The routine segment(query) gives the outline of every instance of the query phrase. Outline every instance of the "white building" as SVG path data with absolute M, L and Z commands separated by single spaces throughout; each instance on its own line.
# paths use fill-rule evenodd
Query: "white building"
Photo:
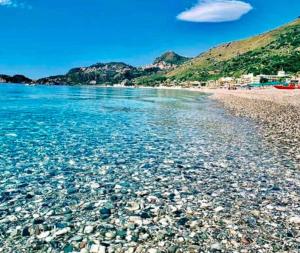
M 94 85 L 98 84 L 97 83 L 97 81 L 95 80 L 92 81 L 91 80 L 89 84 Z
M 279 70 L 277 76 L 280 77 L 287 77 L 287 75 L 285 71 L 283 70 L 280 71 Z
M 253 73 L 249 73 L 251 74 L 246 74 L 241 76 L 238 80 L 238 83 L 241 85 L 246 85 L 254 83 L 254 79 L 255 77 Z

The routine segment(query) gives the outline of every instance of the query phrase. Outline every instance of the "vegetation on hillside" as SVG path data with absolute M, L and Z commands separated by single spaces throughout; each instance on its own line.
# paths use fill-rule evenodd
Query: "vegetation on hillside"
M 190 58 L 179 55 L 177 53 L 170 51 L 171 52 L 167 52 L 162 55 L 158 57 L 154 60 L 154 64 L 157 64 L 161 62 L 165 62 L 165 63 L 173 65 L 177 65 L 177 66 L 182 64 L 189 60 L 190 60 Z
M 161 56 L 156 59 L 152 67 L 144 68 L 137 68 L 121 62 L 101 63 L 96 64 L 88 67 L 83 67 L 71 69 L 66 75 L 55 76 L 44 78 L 37 80 L 37 83 L 46 84 L 66 84 L 73 85 L 71 84 L 91 85 L 95 84 L 106 85 L 121 84 L 125 79 L 129 83 L 137 85 L 145 85 L 154 86 L 163 82 L 166 80 L 166 70 L 162 70 L 155 65 L 162 62 L 169 64 L 173 66 L 177 66 L 190 59 L 177 54 L 173 52 L 167 52 Z
M 120 84 L 125 80 L 129 80 L 129 81 L 141 76 L 147 76 L 158 71 L 155 69 L 145 70 L 128 65 L 124 63 L 115 62 L 107 63 L 106 64 L 100 63 L 87 67 L 77 68 L 71 69 L 66 75 L 43 78 L 37 81 L 38 83 L 47 84 L 71 84 L 94 85 L 92 84 L 107 85 Z
M 108 85 L 124 83 L 137 85 L 154 86 L 167 82 L 200 81 L 215 80 L 223 76 L 231 76 L 238 77 L 244 74 L 251 73 L 256 74 L 273 74 L 282 69 L 289 73 L 296 73 L 300 71 L 300 18 L 293 22 L 269 32 L 243 40 L 234 42 L 227 43 L 211 49 L 192 59 L 181 56 L 173 52 L 168 52 L 155 59 L 152 67 L 140 68 L 134 67 L 124 63 L 114 62 L 104 64 L 100 63 L 91 66 L 71 69 L 66 75 L 53 76 L 37 80 L 36 83 L 45 84 L 74 84 L 91 85 L 95 84 Z M 13 77 L 2 75 L 0 79 L 10 82 L 31 82 L 33 81 L 21 75 Z
M 211 50 L 188 62 L 182 66 L 167 74 L 168 78 L 172 80 L 184 81 L 188 80 L 195 81 L 212 80 L 217 79 L 222 76 L 239 76 L 247 73 L 262 74 L 275 74 L 278 70 L 283 69 L 288 72 L 295 73 L 300 70 L 300 19 L 296 21 L 273 31 L 245 40 L 226 44 Z
M 134 80 L 134 83 L 139 86 L 158 86 L 162 83 L 166 81 L 167 79 L 165 75 L 165 74 L 160 73 L 156 73 L 148 76 L 142 76 Z

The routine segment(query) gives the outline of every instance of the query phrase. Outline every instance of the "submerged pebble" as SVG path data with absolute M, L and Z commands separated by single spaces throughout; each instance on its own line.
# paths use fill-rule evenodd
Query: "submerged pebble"
M 25 99 L 0 100 L 0 154 L 0 252 L 11 252 L 141 253 L 230 252 L 299 252 L 299 224 L 300 182 L 298 164 L 290 154 L 297 151 L 294 140 L 282 137 L 286 145 L 277 145 L 278 138 L 269 138 L 258 124 L 250 120 L 232 116 L 206 97 L 199 94 L 169 91 L 124 89 L 107 89 L 36 87 L 24 90 L 18 86 Z M 13 132 L 17 134 L 13 137 L 5 136 Z M 38 89 L 30 95 L 30 89 Z

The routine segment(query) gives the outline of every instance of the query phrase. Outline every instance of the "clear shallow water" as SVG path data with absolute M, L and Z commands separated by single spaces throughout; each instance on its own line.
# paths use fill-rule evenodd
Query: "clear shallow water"
M 240 153 L 240 142 L 245 141 L 245 145 L 250 145 L 251 151 L 255 151 L 259 142 L 255 126 L 229 116 L 210 102 L 205 95 L 190 93 L 192 92 L 152 90 L 88 88 L 7 86 L 0 86 L 0 97 L 1 119 L 0 126 L 1 134 L 0 141 L 2 164 L 4 169 L 15 171 L 37 166 L 41 169 L 47 169 L 51 166 L 63 168 L 68 167 L 73 163 L 80 163 L 80 166 L 102 166 L 100 164 L 115 163 L 119 160 L 124 160 L 122 164 L 142 164 L 155 157 L 157 164 L 168 158 L 172 159 L 185 155 L 196 160 L 209 156 L 212 160 Z M 249 152 L 244 154 L 246 158 L 253 155 Z
M 255 124 L 246 120 L 232 117 L 203 94 L 190 92 L 144 89 L 89 88 L 73 87 L 31 87 L 15 85 L 0 85 L 0 247 L 6 252 L 30 252 L 23 249 L 45 252 L 78 252 L 82 249 L 91 250 L 91 245 L 101 245 L 112 252 L 123 252 L 139 244 L 145 251 L 153 246 L 162 251 L 175 244 L 183 252 L 195 252 L 188 248 L 195 244 L 205 248 L 222 241 L 214 231 L 205 231 L 207 239 L 190 237 L 192 221 L 212 223 L 217 208 L 221 209 L 219 217 L 229 219 L 237 226 L 241 225 L 251 242 L 260 238 L 272 238 L 275 229 L 268 220 L 260 222 L 265 232 L 255 231 L 243 221 L 242 211 L 267 210 L 266 206 L 280 202 L 283 195 L 290 201 L 287 192 L 293 189 L 299 191 L 297 184 L 284 178 L 286 174 L 293 173 L 293 162 L 281 158 L 279 152 L 263 141 Z M 279 224 L 278 232 L 286 233 L 286 224 L 271 212 L 270 217 Z M 135 240 L 119 236 L 121 230 L 127 235 L 137 233 Z M 174 230 L 171 237 L 161 237 L 168 227 Z M 239 249 L 238 245 L 222 245 L 226 249 Z M 248 244 L 249 249 L 258 249 L 257 243 Z M 101 217 L 103 209 L 109 210 L 108 217 Z M 93 226 L 91 234 L 84 231 L 86 226 Z M 67 233 L 56 235 L 62 229 L 67 229 Z M 112 232 L 114 237 L 106 236 L 107 231 Z M 181 237 L 191 238 L 181 243 Z M 137 217 L 143 221 L 130 221 Z M 162 241 L 167 241 L 163 246 L 158 244 Z M 298 211 L 290 209 L 291 214 Z M 82 237 L 73 240 L 74 236 Z M 280 241 L 278 247 L 283 247 Z

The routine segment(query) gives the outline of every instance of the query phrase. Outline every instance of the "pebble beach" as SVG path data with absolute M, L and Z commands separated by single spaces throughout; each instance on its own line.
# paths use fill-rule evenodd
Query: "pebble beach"
M 300 90 L 277 90 L 274 88 L 269 88 L 265 89 L 243 90 L 230 91 L 226 90 L 217 90 L 213 92 L 212 98 L 222 103 L 223 106 L 236 116 L 249 118 L 257 122 L 263 126 L 266 139 L 271 142 L 283 148 L 287 147 L 284 152 L 300 163 Z M 206 92 L 210 92 L 207 89 Z
M 300 252 L 300 176 L 299 171 L 297 137 L 290 139 L 289 128 L 282 126 L 281 131 L 287 131 L 287 135 L 277 135 L 281 120 L 273 121 L 275 116 L 291 124 L 296 116 L 288 118 L 277 110 L 287 107 L 285 111 L 295 106 L 263 99 L 253 99 L 256 95 L 231 91 L 217 91 L 212 94 L 181 91 L 134 89 L 73 88 L 4 86 L 0 92 L 12 94 L 14 99 L 1 101 L 1 144 L 0 165 L 2 171 L 0 178 L 0 253 L 26 252 L 69 253 L 171 253 L 226 252 Z

